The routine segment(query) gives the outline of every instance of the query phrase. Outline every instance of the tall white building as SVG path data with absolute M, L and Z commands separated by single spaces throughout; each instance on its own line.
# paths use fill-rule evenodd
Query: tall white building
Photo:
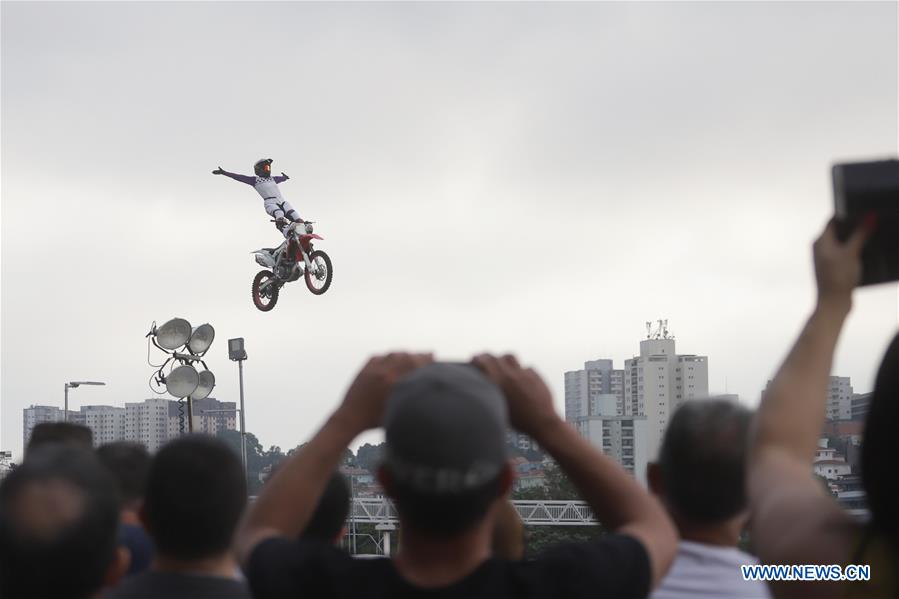
M 91 429 L 93 437 L 93 444 L 97 447 L 106 443 L 124 439 L 125 418 L 126 410 L 121 407 L 97 405 L 82 406 L 78 414 L 80 423 Z M 70 418 L 76 412 L 70 412 Z
M 853 398 L 856 398 L 856 406 L 855 415 L 858 416 L 859 410 L 859 405 L 858 396 L 853 393 L 850 377 L 830 376 L 829 384 L 827 390 L 827 399 L 825 416 L 829 421 L 849 420 L 853 420 Z M 771 385 L 772 380 L 768 380 L 764 394 Z
M 125 407 L 125 429 L 124 440 L 133 441 L 143 444 L 150 453 L 154 452 L 169 440 L 168 412 L 170 400 L 163 398 L 153 398 L 138 402 L 126 402 Z
M 95 446 L 115 441 L 128 441 L 142 443 L 150 452 L 154 452 L 168 441 L 180 435 L 180 423 L 178 402 L 164 398 L 155 398 L 137 402 L 127 402 L 124 407 L 116 406 L 90 405 L 82 406 L 79 411 L 69 411 L 69 422 L 84 425 L 91 429 Z M 222 429 L 236 430 L 237 412 L 235 402 L 220 402 L 213 398 L 193 401 L 194 432 L 216 435 Z M 34 427 L 41 422 L 63 422 L 63 410 L 54 406 L 32 406 L 23 410 L 23 440 L 26 448 Z M 189 430 L 186 412 L 186 404 L 184 404 L 184 430 Z
M 237 424 L 237 411 L 235 402 L 221 402 L 212 397 L 193 401 L 193 419 L 194 431 L 215 436 L 221 430 L 236 430 Z M 180 433 L 182 412 L 179 411 L 178 402 L 169 402 L 169 435 L 172 439 Z M 184 419 L 184 427 L 187 428 L 186 404 L 183 409 Z
M 853 389 L 850 381 L 850 377 L 831 376 L 828 391 L 828 398 L 826 410 L 826 417 L 830 420 L 852 420 L 852 409 Z
M 23 410 L 23 449 L 28 446 L 32 432 L 35 426 L 41 423 L 48 422 L 58 422 L 63 421 L 63 409 L 54 406 L 33 405 Z
M 651 457 L 646 451 L 647 417 L 640 415 L 623 415 L 620 408 L 621 400 L 617 394 L 598 394 L 593 400 L 590 412 L 587 416 L 578 416 L 570 420 L 580 434 L 604 454 L 612 458 L 638 479 L 645 482 L 646 466 Z
M 616 413 L 623 414 L 624 386 L 624 371 L 613 369 L 613 361 L 609 359 L 600 359 L 585 362 L 582 370 L 565 372 L 565 409 L 566 419 L 571 423 L 577 418 L 599 413 L 598 402 L 601 395 L 614 395 L 619 402 L 615 409 Z
M 677 407 L 687 400 L 708 396 L 708 360 L 706 356 L 676 354 L 675 340 L 670 337 L 646 339 L 640 342 L 640 356 L 625 361 L 625 413 L 647 416 L 647 454 L 655 459 L 670 418 Z
M 615 370 L 611 359 L 602 359 L 585 362 L 582 370 L 565 372 L 565 406 L 566 420 L 574 425 L 580 433 L 605 454 L 611 456 L 641 481 L 645 481 L 645 469 L 647 462 L 655 459 L 670 418 L 678 406 L 685 401 L 708 396 L 708 357 L 676 354 L 675 339 L 667 334 L 667 326 L 660 323 L 659 330 L 640 342 L 640 356 L 626 360 L 623 370 Z

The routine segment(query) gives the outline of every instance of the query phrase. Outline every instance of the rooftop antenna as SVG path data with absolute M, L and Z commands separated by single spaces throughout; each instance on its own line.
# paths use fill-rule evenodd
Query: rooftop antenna
M 647 337 L 645 338 L 650 339 L 651 337 L 651 331 L 652 323 L 651 321 L 647 321 L 645 322 L 647 333 Z

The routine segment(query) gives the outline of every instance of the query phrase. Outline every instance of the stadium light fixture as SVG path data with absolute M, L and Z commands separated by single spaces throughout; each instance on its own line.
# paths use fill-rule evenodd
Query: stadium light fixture
M 165 323 L 157 330 L 155 326 L 151 329 L 151 333 L 154 337 L 157 344 L 162 348 L 166 350 L 175 350 L 187 344 L 192 334 L 192 329 L 190 324 L 187 320 L 180 318 L 173 318 Z
M 205 353 L 211 345 L 215 336 L 215 332 L 213 327 L 207 323 L 194 328 L 187 344 L 190 351 L 194 354 L 201 355 Z
M 184 403 L 186 399 L 188 430 L 193 431 L 192 412 L 192 400 L 207 398 L 215 386 L 215 377 L 208 368 L 203 358 L 215 339 L 215 329 L 208 323 L 193 328 L 188 320 L 181 318 L 173 318 L 157 328 L 154 321 L 147 336 L 148 340 L 148 363 L 157 369 L 151 377 L 150 387 L 153 392 L 162 393 L 161 387 L 169 394 L 179 399 L 180 429 L 184 433 Z M 149 346 L 150 342 L 168 356 L 161 364 L 154 364 L 149 361 Z M 198 372 L 197 362 L 202 365 L 203 370 Z M 164 371 L 171 365 L 167 375 Z M 158 388 L 153 387 L 154 380 Z
M 190 394 L 190 398 L 193 400 L 203 399 L 209 396 L 215 385 L 215 378 L 212 372 L 207 370 L 199 372 L 199 380 L 198 385 L 194 391 Z

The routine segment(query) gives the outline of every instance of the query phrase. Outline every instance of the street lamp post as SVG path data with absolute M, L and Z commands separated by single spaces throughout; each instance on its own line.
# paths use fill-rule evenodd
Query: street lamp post
M 106 384 L 104 382 L 86 381 L 75 381 L 71 382 L 64 383 L 64 422 L 68 422 L 68 390 L 71 388 L 76 388 L 82 385 L 98 385 L 102 386 Z
M 244 338 L 228 339 L 229 359 L 238 362 L 239 368 L 240 411 L 240 426 L 241 456 L 246 478 L 247 474 L 246 438 L 245 427 L 244 385 L 243 382 L 243 370 L 242 365 L 247 356 L 244 346 Z

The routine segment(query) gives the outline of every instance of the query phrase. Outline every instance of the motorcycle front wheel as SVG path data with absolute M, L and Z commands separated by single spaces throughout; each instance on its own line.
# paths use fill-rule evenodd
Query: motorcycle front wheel
M 272 272 L 268 270 L 263 270 L 256 274 L 252 284 L 252 297 L 254 305 L 261 311 L 269 311 L 274 308 L 277 302 L 279 293 L 279 288 L 276 282 L 272 280 L 274 276 Z M 265 289 L 260 289 L 265 282 L 272 281 Z
M 315 250 L 309 256 L 312 267 L 306 269 L 305 276 L 305 281 L 308 289 L 315 295 L 320 295 L 326 292 L 330 286 L 333 275 L 332 265 L 329 256 L 324 252 L 320 250 Z

